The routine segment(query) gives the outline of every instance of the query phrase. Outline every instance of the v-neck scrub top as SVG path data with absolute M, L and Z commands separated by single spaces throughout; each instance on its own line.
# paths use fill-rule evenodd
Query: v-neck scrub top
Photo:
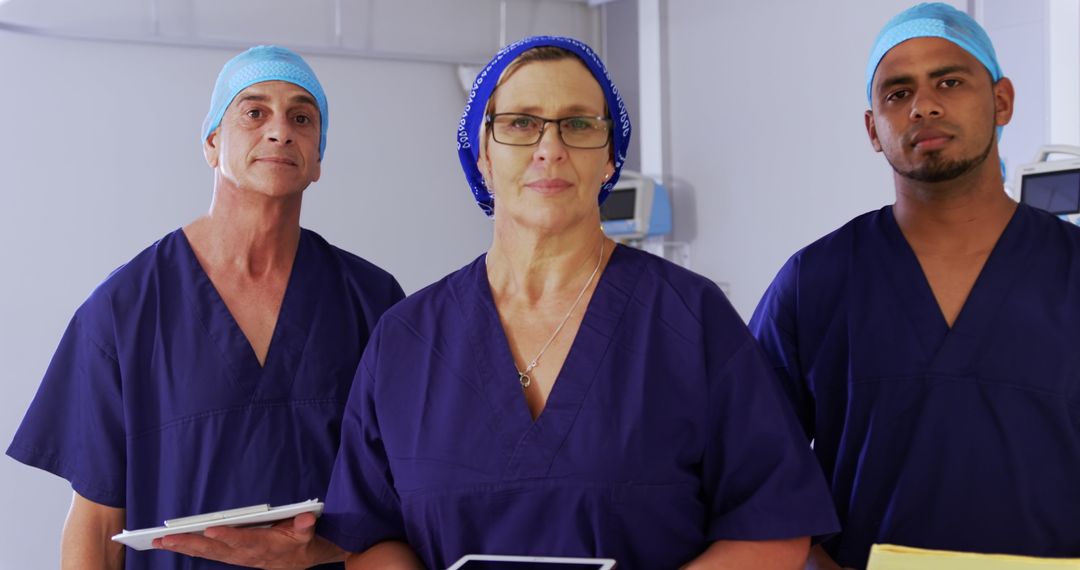
M 396 281 L 381 269 L 328 243 L 311 231 L 303 230 L 264 367 L 194 255 L 182 230 L 173 231 L 116 271 L 78 309 L 60 343 L 37 394 L 7 452 L 12 458 L 66 478 L 77 493 L 96 503 L 126 509 L 125 529 L 160 526 L 165 519 L 262 503 L 277 505 L 324 497 L 339 439 L 341 416 L 362 349 L 380 315 L 404 295 Z M 127 551 L 125 568 L 232 568 L 228 566 L 160 551 Z
M 831 487 L 844 531 L 824 545 L 842 566 L 864 567 L 872 543 L 890 543 L 929 548 L 1049 556 L 1080 556 L 1080 228 L 1020 204 L 985 264 L 951 329 L 947 324 L 914 253 L 901 233 L 891 207 L 865 214 L 794 255 L 776 277 L 751 320 L 751 328 L 779 370 Z
M 827 490 L 807 443 L 763 354 L 734 310 L 714 283 L 650 254 L 619 245 L 602 275 L 542 413 L 533 422 L 489 287 L 484 256 L 395 306 L 382 318 L 361 361 L 343 420 L 342 442 L 318 532 L 355 553 L 387 539 L 406 540 L 429 568 L 443 568 L 468 553 L 612 557 L 625 569 L 676 568 L 702 553 L 713 540 L 775 539 L 832 533 L 837 527 Z

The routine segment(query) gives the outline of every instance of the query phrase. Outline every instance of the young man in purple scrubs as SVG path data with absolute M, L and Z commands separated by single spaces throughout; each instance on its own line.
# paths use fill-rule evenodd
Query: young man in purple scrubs
M 339 439 L 341 416 L 360 354 L 378 317 L 404 295 L 391 275 L 364 260 L 331 245 L 299 224 L 303 191 L 319 178 L 328 121 L 326 97 L 313 71 L 297 54 L 279 47 L 259 45 L 229 60 L 218 78 L 203 129 L 203 150 L 214 173 L 214 196 L 208 214 L 160 239 L 107 278 L 76 312 L 8 452 L 15 459 L 69 479 L 75 494 L 62 539 L 62 568 L 199 569 L 236 567 L 163 550 L 127 551 L 109 538 L 122 530 L 158 526 L 166 519 L 263 503 L 281 505 L 324 496 Z M 313 538 L 313 516 L 304 515 L 268 530 L 209 530 L 206 536 L 171 536 L 157 546 L 261 568 L 286 554 L 306 566 L 343 559 L 345 554 L 323 539 Z
M 988 36 L 970 17 L 945 4 L 924 4 L 899 14 L 879 35 L 867 69 L 867 132 L 873 146 L 893 167 L 896 203 L 861 216 L 795 254 L 782 269 L 756 310 L 750 325 L 785 382 L 830 485 L 844 530 L 811 553 L 813 562 L 824 568 L 864 566 L 873 543 L 893 543 L 927 548 L 1049 556 L 1080 556 L 1080 350 L 1080 228 L 1012 200 L 1004 193 L 997 139 L 1013 113 L 1013 86 L 1002 74 Z

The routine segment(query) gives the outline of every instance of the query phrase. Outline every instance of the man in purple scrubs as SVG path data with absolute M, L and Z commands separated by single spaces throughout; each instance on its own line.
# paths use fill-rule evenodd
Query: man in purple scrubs
M 281 505 L 324 496 L 338 444 L 341 418 L 359 356 L 378 317 L 404 295 L 391 275 L 362 259 L 337 248 L 298 224 L 304 189 L 319 178 L 328 122 L 326 97 L 314 73 L 297 54 L 276 46 L 259 46 L 234 57 L 221 70 L 203 128 L 203 151 L 214 172 L 214 195 L 208 214 L 162 238 L 110 275 L 78 309 L 60 343 L 39 390 L 7 453 L 13 458 L 70 480 L 75 495 L 62 537 L 63 568 L 160 569 L 235 567 L 162 550 L 129 551 L 109 539 L 119 531 L 160 525 L 166 519 L 263 503 Z M 313 538 L 313 516 L 305 515 L 267 530 L 214 529 L 205 536 L 170 537 L 158 546 L 258 567 L 286 553 L 306 566 L 343 559 L 343 553 L 325 540 Z
M 844 530 L 812 552 L 812 560 L 824 568 L 865 566 L 872 543 L 889 543 L 939 549 L 1049 556 L 1080 556 L 1080 350 L 1080 229 L 1008 198 L 1004 191 L 996 136 L 1013 115 L 1013 86 L 1002 74 L 988 36 L 969 16 L 944 4 L 924 4 L 899 14 L 879 35 L 867 69 L 867 131 L 873 148 L 883 154 L 894 170 L 896 203 L 861 216 L 795 254 L 781 270 L 756 310 L 750 325 L 785 382 L 831 487 Z

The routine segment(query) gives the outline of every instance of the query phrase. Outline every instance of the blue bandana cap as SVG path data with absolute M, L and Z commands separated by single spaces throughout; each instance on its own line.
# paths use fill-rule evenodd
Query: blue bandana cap
M 525 51 L 542 46 L 551 46 L 565 49 L 577 55 L 589 70 L 602 88 L 610 115 L 614 122 L 612 136 L 614 171 L 610 178 L 601 186 L 598 201 L 603 202 L 617 181 L 628 152 L 631 132 L 631 122 L 625 105 L 605 66 L 593 50 L 583 42 L 569 37 L 549 36 L 534 36 L 512 43 L 501 49 L 479 74 L 473 83 L 457 129 L 457 145 L 460 162 L 477 204 L 489 216 L 494 215 L 494 198 L 487 188 L 482 174 L 477 165 L 480 146 L 479 134 L 489 100 L 504 70 Z
M 282 81 L 294 84 L 306 90 L 316 101 L 320 116 L 320 130 L 319 157 L 321 162 L 324 153 L 328 121 L 328 108 L 325 94 L 314 72 L 298 54 L 285 48 L 270 45 L 253 47 L 229 60 L 223 67 L 216 80 L 212 96 L 210 109 L 203 123 L 202 134 L 203 142 L 218 127 L 226 110 L 236 96 L 244 89 L 254 84 L 269 81 Z
M 912 38 L 927 37 L 935 37 L 942 38 L 954 43 L 975 57 L 989 72 L 994 82 L 998 81 L 1003 75 L 997 60 L 994 48 L 989 37 L 983 28 L 967 14 L 947 4 L 938 2 L 920 4 L 908 9 L 896 16 L 887 23 L 877 37 L 866 70 L 866 89 L 868 101 L 872 103 L 872 81 L 878 66 L 887 52 L 897 45 Z

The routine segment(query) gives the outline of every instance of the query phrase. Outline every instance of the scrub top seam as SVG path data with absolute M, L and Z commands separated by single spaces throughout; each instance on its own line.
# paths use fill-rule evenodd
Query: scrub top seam
M 941 354 L 947 347 L 949 337 L 954 331 L 978 283 L 977 276 L 954 321 L 953 326 L 949 326 L 940 303 L 938 302 L 926 271 L 896 218 L 892 204 L 879 209 L 882 214 L 881 223 L 870 225 L 866 232 L 879 234 L 886 244 L 893 262 L 885 264 L 887 277 L 885 281 L 894 293 L 894 299 L 903 307 L 905 320 L 917 335 L 918 343 L 922 346 L 927 365 L 932 366 L 941 358 Z M 864 259 L 854 253 L 860 248 L 853 239 L 853 254 L 849 262 L 861 268 Z M 857 272 L 849 272 L 848 279 L 859 279 Z
M 893 383 L 911 381 L 943 382 L 978 385 L 997 386 L 1063 399 L 1071 403 L 1080 404 L 1080 399 L 1071 398 L 1058 392 L 1020 384 L 988 378 L 969 375 L 925 373 L 924 374 L 914 375 L 882 377 L 876 377 L 852 380 L 852 384 L 862 385 L 867 384 Z
M 701 327 L 705 326 L 702 319 L 687 301 L 678 287 L 675 287 L 667 277 L 656 270 L 656 264 L 652 262 L 654 260 L 648 260 L 647 271 L 663 283 L 665 287 L 676 297 L 693 320 Z M 704 289 L 713 290 L 723 296 L 723 294 L 718 285 L 711 283 Z M 640 283 L 640 279 L 638 279 L 633 290 L 627 293 L 631 299 L 636 299 L 634 293 Z
M 742 341 L 736 349 L 732 350 L 730 355 L 720 368 L 719 373 L 722 377 L 727 371 L 728 367 L 732 365 L 733 362 L 737 362 L 737 358 L 745 351 L 752 350 L 756 345 L 752 335 L 747 334 L 742 340 Z
M 120 508 L 124 507 L 123 493 L 91 481 L 79 472 L 77 462 L 65 460 L 61 455 L 55 452 L 13 442 L 7 451 L 7 455 L 27 465 L 35 467 L 67 480 L 74 490 L 90 490 L 94 493 L 82 492 L 79 494 L 92 501 Z
M 237 384 L 241 382 L 240 378 L 242 374 L 239 363 L 235 363 L 226 350 L 221 346 L 228 341 L 214 333 L 203 313 L 199 306 L 199 299 L 190 292 L 185 292 L 185 299 L 189 305 L 189 310 L 193 313 L 204 333 L 210 341 L 224 365 L 231 371 L 232 381 Z
M 430 339 L 425 336 L 415 327 L 406 320 L 400 316 L 395 314 L 389 314 L 385 316 L 389 319 L 393 319 L 418 340 L 422 342 L 427 346 L 431 348 L 432 353 L 437 356 L 443 361 L 448 363 L 452 361 L 446 354 L 439 349 L 434 339 Z M 471 383 L 466 375 L 454 369 L 449 370 L 464 381 Z M 368 368 L 369 375 L 371 373 L 370 368 Z M 479 393 L 483 390 L 477 390 Z
M 224 303 L 205 270 L 199 261 L 192 246 L 183 231 L 182 227 L 173 232 L 181 248 L 185 252 L 181 255 L 187 259 L 178 259 L 177 264 L 186 262 L 189 272 L 181 278 L 189 281 L 192 286 L 191 290 L 185 292 L 184 297 L 188 305 L 187 310 L 192 312 L 224 365 L 231 373 L 231 381 L 236 385 L 242 384 L 242 376 L 244 372 L 243 364 L 234 360 L 224 346 L 229 344 L 229 331 L 221 331 L 225 337 L 216 334 L 208 319 L 212 317 L 213 308 L 206 307 L 206 314 L 198 294 L 204 290 L 211 296 L 207 299 L 212 305 L 216 303 L 214 295 Z M 227 317 L 232 318 L 231 314 L 224 306 Z M 238 327 L 234 320 L 233 325 Z
M 225 364 L 233 373 L 232 381 L 238 386 L 250 386 L 252 398 L 256 397 L 257 380 L 253 382 L 246 381 L 249 373 L 261 374 L 270 358 L 269 344 L 265 362 L 260 366 L 253 346 L 240 326 L 208 272 L 199 260 L 193 246 L 181 227 L 173 233 L 180 233 L 179 239 L 191 271 L 180 278 L 190 282 L 193 286 L 186 296 L 191 308 Z M 210 322 L 219 316 L 223 322 L 220 327 L 212 327 Z M 280 320 L 280 308 L 274 327 L 275 333 Z M 214 334 L 216 329 L 220 334 Z
M 270 339 L 260 372 L 264 372 L 280 362 L 279 368 L 285 368 L 291 380 L 296 381 L 296 370 L 288 370 L 287 361 L 279 362 L 286 356 L 277 354 L 292 348 L 303 352 L 315 329 L 310 320 L 315 311 L 313 306 L 323 300 L 323 296 L 317 294 L 325 286 L 319 272 L 306 273 L 301 265 L 307 265 L 308 258 L 316 254 L 304 252 L 310 239 L 309 230 L 302 228 L 300 233 L 286 285 L 278 309 Z M 261 389 L 266 388 L 265 375 L 261 373 L 251 398 L 257 398 Z M 306 299 L 308 302 L 294 320 L 292 311 L 287 310 L 293 303 L 303 303 Z M 294 301 L 299 287 L 312 290 L 299 301 Z M 282 328 L 295 328 L 305 335 L 302 341 Z M 255 354 L 254 345 L 250 351 Z M 282 335 L 289 335 L 284 340 Z M 308 322 L 298 322 L 304 319 Z M 307 281 L 301 284 L 301 280 Z
M 779 277 L 773 281 L 778 285 L 771 284 L 769 288 L 774 290 L 766 290 L 766 298 L 775 300 L 777 304 L 776 309 L 762 313 L 774 327 L 785 335 L 792 342 L 797 358 L 800 354 L 798 338 L 800 314 L 799 308 L 802 279 L 801 275 L 803 250 L 792 256 L 791 263 L 793 276 L 785 276 L 781 281 Z M 790 316 L 790 319 L 782 319 L 778 316 Z
M 197 413 L 172 420 L 158 426 L 127 435 L 127 440 L 133 440 L 188 423 L 216 416 L 249 410 L 283 408 L 292 408 L 324 404 L 336 404 L 345 405 L 346 400 L 338 398 L 317 398 L 315 399 L 291 400 L 284 402 L 251 402 L 236 406 Z
M 604 369 L 604 363 L 616 342 L 622 329 L 621 325 L 626 320 L 628 312 L 628 306 L 635 297 L 634 293 L 641 284 L 641 273 L 637 276 L 632 287 L 627 291 L 623 291 L 615 286 L 615 280 L 619 277 L 617 272 L 613 276 L 605 280 L 603 274 L 597 285 L 597 290 L 602 284 L 607 288 L 617 291 L 626 297 L 618 310 L 619 317 L 614 326 L 609 328 L 591 325 L 590 330 L 599 337 L 606 337 L 603 352 L 595 356 L 593 372 L 581 397 L 576 403 L 576 407 L 564 433 L 558 443 L 553 449 L 545 471 L 545 476 L 550 473 L 561 451 L 566 445 L 590 394 L 597 387 L 598 377 Z M 582 319 L 582 326 L 586 322 L 596 294 L 594 289 L 594 296 L 590 300 Z M 612 250 L 608 265 L 610 266 L 618 248 Z M 611 295 L 605 296 L 601 294 L 601 302 L 607 299 L 615 300 Z M 593 312 L 604 311 L 605 307 L 599 306 Z M 675 289 L 665 280 L 665 285 L 671 289 Z M 617 266 L 613 269 L 617 271 L 621 268 Z M 619 261 L 623 257 L 620 252 Z M 577 341 L 577 334 L 573 340 Z M 571 350 L 575 349 L 572 343 Z
M 393 487 L 401 499 L 426 496 L 435 494 L 444 495 L 474 495 L 478 493 L 495 493 L 504 492 L 510 494 L 516 494 L 523 490 L 529 491 L 540 489 L 548 490 L 554 488 L 561 489 L 572 488 L 609 493 L 613 487 L 654 488 L 699 487 L 699 482 L 679 481 L 666 482 L 660 481 L 627 480 L 623 481 L 601 479 L 583 480 L 577 475 L 570 475 L 555 477 L 548 475 L 537 475 L 526 477 L 481 483 L 465 487 L 454 484 L 448 484 L 437 486 L 426 486 L 414 489 L 405 489 Z M 569 481 L 572 485 L 565 485 Z
M 83 324 L 83 318 L 80 316 L 76 321 L 77 326 L 85 338 L 90 341 L 94 348 L 98 350 L 102 355 L 110 360 L 114 363 L 119 364 L 119 360 L 114 351 L 110 351 L 104 347 L 102 343 L 91 334 Z M 111 306 L 112 302 L 111 294 L 109 300 Z

